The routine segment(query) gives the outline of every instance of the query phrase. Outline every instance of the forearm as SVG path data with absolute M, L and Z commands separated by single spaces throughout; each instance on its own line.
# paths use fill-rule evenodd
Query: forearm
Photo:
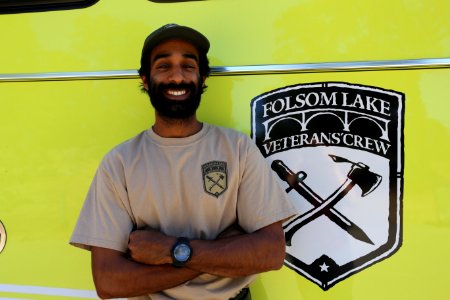
M 250 275 L 281 268 L 285 255 L 284 233 L 282 227 L 281 222 L 277 222 L 252 233 L 246 233 L 210 241 L 206 240 L 191 240 L 191 244 L 193 251 L 192 256 L 183 269 L 190 269 L 202 273 L 206 273 L 224 277 L 238 277 Z M 148 265 L 159 265 L 170 264 L 172 261 L 170 250 L 175 242 L 175 237 L 168 236 L 154 230 L 139 230 L 134 232 L 130 235 L 129 250 L 133 260 Z
M 102 298 L 112 298 L 140 296 L 157 292 L 177 286 L 200 275 L 200 272 L 186 268 L 176 268 L 170 265 L 147 265 L 138 263 L 125 258 L 122 253 L 112 250 L 94 247 L 92 250 L 92 268 L 94 280 L 98 295 Z
M 213 241 L 196 240 L 190 241 L 194 252 L 191 260 L 187 263 L 186 267 L 203 273 L 207 273 L 227 277 L 240 277 L 281 268 L 284 260 L 285 254 L 284 234 L 280 223 L 275 223 L 259 231 L 253 233 L 241 235 Z

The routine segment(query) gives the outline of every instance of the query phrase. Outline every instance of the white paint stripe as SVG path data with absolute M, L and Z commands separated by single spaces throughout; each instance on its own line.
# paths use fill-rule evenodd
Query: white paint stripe
M 82 290 L 59 288 L 48 287 L 30 286 L 14 285 L 4 284 L 0 284 L 0 292 L 18 293 L 25 294 L 43 295 L 54 296 L 74 297 L 81 298 L 94 299 L 98 299 L 97 295 L 95 291 L 87 290 Z M 5 298 L 0 298 L 1 299 Z

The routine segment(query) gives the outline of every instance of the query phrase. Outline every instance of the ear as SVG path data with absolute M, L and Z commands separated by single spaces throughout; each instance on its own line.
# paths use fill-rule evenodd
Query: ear
M 141 75 L 141 77 L 140 75 L 144 89 L 148 91 L 149 87 L 148 89 L 148 84 L 147 79 L 145 75 Z
M 205 87 L 206 85 L 206 81 L 207 77 L 206 76 L 202 76 L 202 87 Z

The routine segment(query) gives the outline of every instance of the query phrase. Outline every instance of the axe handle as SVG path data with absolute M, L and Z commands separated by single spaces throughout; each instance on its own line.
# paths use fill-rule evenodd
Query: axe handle
M 320 205 L 324 202 L 321 197 L 309 188 L 305 183 L 297 181 L 295 173 L 290 170 L 281 160 L 273 160 L 271 167 L 277 174 L 277 175 L 289 185 L 289 189 L 294 189 L 305 199 L 315 207 Z M 331 207 L 331 208 L 324 210 L 324 214 L 332 221 L 356 239 L 367 243 L 374 244 L 361 228 L 349 220 L 336 210 Z M 288 236 L 286 234 L 286 242 L 288 246 L 290 246 L 292 237 L 295 231 L 291 230 Z M 285 228 L 294 223 L 298 223 L 298 221 L 303 215 L 294 218 L 288 223 L 284 225 Z M 303 224 L 299 227 L 295 226 L 297 231 Z

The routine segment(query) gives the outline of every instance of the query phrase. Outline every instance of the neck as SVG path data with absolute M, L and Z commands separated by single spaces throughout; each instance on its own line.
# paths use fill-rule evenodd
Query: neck
M 155 119 L 155 123 L 152 128 L 154 132 L 158 135 L 162 137 L 169 138 L 182 138 L 186 137 L 191 136 L 199 132 L 202 128 L 203 124 L 198 121 L 195 115 L 189 118 L 185 119 L 174 119 L 161 116 L 156 113 Z

